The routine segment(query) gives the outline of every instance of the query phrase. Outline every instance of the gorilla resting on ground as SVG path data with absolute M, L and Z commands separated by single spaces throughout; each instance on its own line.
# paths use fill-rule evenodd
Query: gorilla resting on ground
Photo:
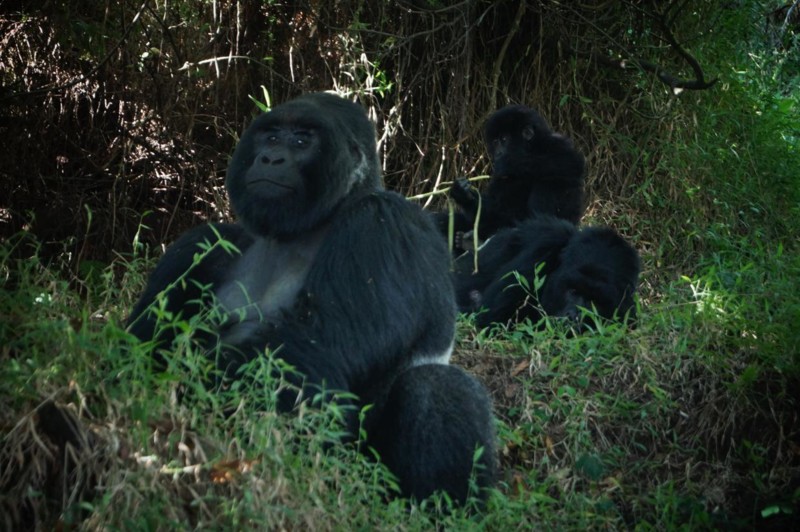
M 480 216 L 478 230 L 479 238 L 484 241 L 502 228 L 510 227 L 535 215 L 551 215 L 577 224 L 583 215 L 584 207 L 583 191 L 585 168 L 584 158 L 574 147 L 570 139 L 553 132 L 543 118 L 534 110 L 522 105 L 509 105 L 495 112 L 488 120 L 484 128 L 484 137 L 492 164 L 491 178 L 486 192 L 480 195 Z M 454 228 L 457 234 L 472 231 L 479 208 L 479 193 L 470 186 L 466 179 L 460 177 L 453 185 L 449 194 L 461 210 L 456 212 Z M 437 213 L 437 220 L 440 230 L 446 234 L 448 230 L 448 214 Z M 463 242 L 464 249 L 471 249 L 467 242 Z M 465 239 L 457 238 L 457 247 Z
M 538 217 L 499 232 L 485 243 L 478 251 L 478 271 L 473 274 L 474 252 L 465 253 L 455 263 L 455 284 L 459 309 L 465 312 L 479 312 L 475 322 L 482 328 L 494 323 L 505 323 L 530 318 L 534 324 L 545 314 L 579 321 L 583 315 L 579 308 L 595 309 L 600 316 L 609 319 L 626 315 L 632 318 L 635 311 L 634 294 L 638 284 L 640 261 L 637 251 L 610 228 L 595 227 L 578 230 L 569 222 L 550 217 Z M 528 281 L 529 291 L 522 287 L 512 272 L 517 272 Z M 533 293 L 535 276 L 545 279 L 538 293 Z
M 286 378 L 296 387 L 279 393 L 278 408 L 284 412 L 324 391 L 329 399 L 338 391 L 356 394 L 355 409 L 374 403 L 366 418 L 367 445 L 373 447 L 399 479 L 403 494 L 421 499 L 440 489 L 457 501 L 465 501 L 476 447 L 484 449 L 475 472 L 479 487 L 491 486 L 496 470 L 491 402 L 482 386 L 463 370 L 447 365 L 453 344 L 456 307 L 449 272 L 450 257 L 440 236 L 422 211 L 399 195 L 382 190 L 374 128 L 360 106 L 328 93 L 304 95 L 256 118 L 243 135 L 230 162 L 226 184 L 239 224 L 209 224 L 188 231 L 164 253 L 129 319 L 129 330 L 142 341 L 153 341 L 154 354 L 162 364 L 180 328 L 160 320 L 165 310 L 185 320 L 198 315 L 205 326 L 194 337 L 215 361 L 222 379 L 248 378 L 237 370 L 269 348 L 298 371 Z M 353 437 L 358 435 L 358 411 L 353 411 L 348 429 Z M 236 246 L 237 251 L 219 243 L 224 240 Z

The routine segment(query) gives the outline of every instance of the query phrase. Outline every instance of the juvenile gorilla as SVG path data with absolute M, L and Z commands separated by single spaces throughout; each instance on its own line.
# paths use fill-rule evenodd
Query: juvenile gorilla
M 484 128 L 484 137 L 492 164 L 491 178 L 486 192 L 479 195 L 464 178 L 457 179 L 449 193 L 460 209 L 456 214 L 454 228 L 457 233 L 472 231 L 480 207 L 478 233 L 481 240 L 486 240 L 500 229 L 513 226 L 536 215 L 550 215 L 577 224 L 583 216 L 585 160 L 569 139 L 552 131 L 544 119 L 534 110 L 522 105 L 509 105 L 495 112 L 488 120 Z M 440 230 L 447 231 L 447 214 L 438 214 L 437 220 Z
M 177 334 L 176 328 L 159 321 L 158 307 L 185 320 L 199 314 L 205 326 L 194 337 L 215 361 L 221 379 L 247 378 L 240 373 L 243 364 L 271 349 L 298 372 L 287 377 L 296 389 L 280 393 L 278 409 L 285 412 L 322 391 L 330 399 L 336 391 L 357 395 L 348 429 L 354 438 L 358 433 L 357 409 L 375 403 L 365 422 L 368 440 L 398 477 L 404 494 L 420 499 L 442 489 L 457 501 L 465 501 L 476 447 L 484 448 L 476 473 L 479 487 L 488 487 L 496 474 L 491 403 L 483 387 L 463 370 L 447 365 L 454 340 L 455 301 L 448 273 L 450 257 L 441 238 L 421 210 L 396 194 L 383 190 L 373 127 L 361 106 L 327 93 L 304 95 L 256 118 L 243 135 L 230 161 L 226 184 L 239 224 L 210 224 L 190 230 L 169 248 L 155 269 L 129 320 L 130 331 L 142 341 L 153 341 L 154 357 L 163 362 Z M 223 240 L 236 246 L 235 252 Z
M 474 273 L 474 253 L 466 253 L 456 261 L 455 282 L 459 308 L 465 312 L 480 312 L 476 318 L 478 327 L 485 327 L 493 323 L 507 323 L 528 318 L 535 324 L 544 314 L 563 317 L 577 322 L 582 319 L 581 308 L 595 309 L 598 315 L 607 319 L 633 317 L 635 310 L 634 296 L 638 283 L 640 259 L 635 249 L 610 228 L 595 227 L 578 230 L 569 222 L 550 217 L 540 217 L 524 222 L 517 227 L 501 230 L 478 250 L 478 271 Z M 538 293 L 533 293 L 535 276 L 545 279 Z M 529 289 L 522 288 L 512 271 L 528 280 Z

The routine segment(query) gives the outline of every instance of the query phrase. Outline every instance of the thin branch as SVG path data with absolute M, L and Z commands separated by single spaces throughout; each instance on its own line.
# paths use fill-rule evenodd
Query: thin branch
M 496 101 L 497 87 L 503 61 L 511 41 L 517 32 L 526 9 L 526 1 L 520 1 L 517 12 L 511 28 L 506 36 L 498 55 L 492 74 L 491 91 L 490 104 L 488 108 L 492 110 L 496 109 Z
M 657 19 L 666 41 L 691 67 L 695 75 L 695 80 L 682 80 L 673 76 L 664 70 L 652 64 L 647 65 L 656 68 L 655 72 L 660 80 L 670 86 L 674 93 L 676 89 L 702 90 L 709 88 L 715 84 L 717 80 L 716 78 L 706 82 L 704 77 L 704 73 L 701 66 L 697 60 L 683 48 L 674 36 L 667 23 L 664 16 L 653 10 L 659 15 Z
M 791 18 L 794 10 L 800 4 L 800 0 L 797 0 L 787 9 L 785 18 L 780 30 L 780 34 L 782 37 L 785 33 Z
M 589 57 L 593 60 L 604 65 L 625 70 L 634 67 L 646 72 L 654 73 L 659 81 L 670 87 L 673 93 L 677 94 L 683 90 L 704 90 L 709 88 L 717 82 L 716 78 L 706 81 L 702 68 L 698 61 L 679 44 L 669 28 L 664 15 L 654 10 L 656 20 L 663 33 L 664 40 L 689 64 L 695 75 L 695 79 L 684 79 L 677 77 L 658 64 L 639 58 L 627 50 L 626 47 L 617 42 L 604 30 L 577 10 L 571 11 L 585 23 L 595 28 L 600 34 L 604 35 L 618 47 L 628 58 L 615 59 L 594 51 L 585 52 L 572 47 L 567 41 L 558 41 L 559 45 L 565 50 L 577 56 Z M 679 6 L 672 17 L 676 17 L 685 4 L 675 4 Z

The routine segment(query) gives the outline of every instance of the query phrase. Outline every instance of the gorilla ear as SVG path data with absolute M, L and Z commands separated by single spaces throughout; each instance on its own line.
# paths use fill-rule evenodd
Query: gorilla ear
M 353 141 L 349 143 L 349 149 L 351 153 L 352 157 L 359 158 L 362 150 L 362 148 L 357 141 Z
M 529 141 L 534 138 L 535 134 L 534 129 L 532 126 L 528 125 L 522 131 L 522 136 L 524 140 Z

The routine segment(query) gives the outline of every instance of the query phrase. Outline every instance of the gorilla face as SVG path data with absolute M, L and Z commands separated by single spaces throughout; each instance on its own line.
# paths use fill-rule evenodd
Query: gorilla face
M 318 130 L 312 128 L 284 127 L 277 125 L 256 132 L 254 140 L 254 156 L 252 164 L 246 169 L 243 180 L 247 189 L 256 196 L 268 199 L 296 196 L 303 197 L 307 194 L 307 183 L 303 178 L 303 174 L 314 174 L 313 164 L 319 159 L 321 141 Z
M 493 114 L 487 122 L 484 131 L 485 140 L 490 158 L 493 166 L 492 175 L 502 178 L 528 176 L 531 172 L 531 164 L 535 161 L 534 156 L 537 151 L 537 146 L 543 143 L 553 134 L 546 121 L 535 111 L 525 106 L 517 105 L 504 107 Z
M 272 236 L 284 239 L 313 229 L 328 218 L 343 200 L 358 188 L 373 190 L 380 187 L 380 172 L 373 127 L 358 105 L 329 94 L 310 94 L 277 107 L 272 111 L 256 118 L 243 135 L 230 162 L 226 183 L 234 209 L 240 221 L 251 234 L 262 236 Z

